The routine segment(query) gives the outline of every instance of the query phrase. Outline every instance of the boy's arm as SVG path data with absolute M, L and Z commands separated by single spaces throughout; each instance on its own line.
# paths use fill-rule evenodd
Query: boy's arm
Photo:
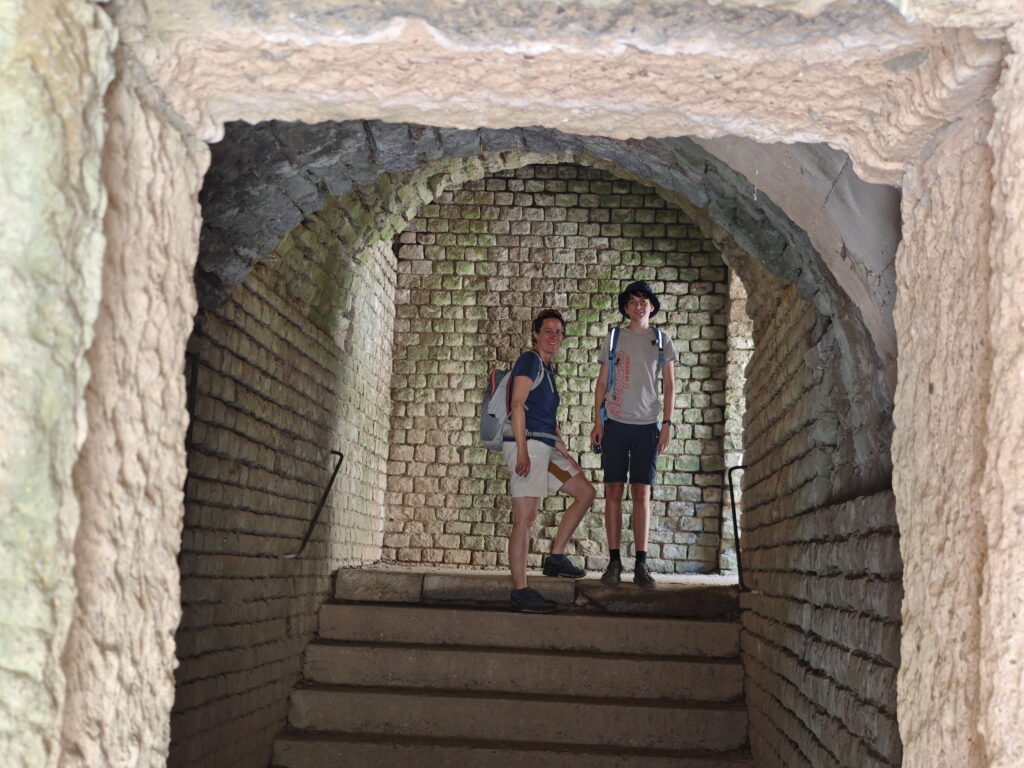
M 665 362 L 662 368 L 663 386 L 663 398 L 664 402 L 663 415 L 663 421 L 671 421 L 674 410 L 675 391 L 674 386 L 674 362 Z M 672 425 L 661 423 L 658 446 L 658 453 L 661 454 L 667 447 L 672 435 Z
M 601 420 L 600 412 L 604 402 L 607 390 L 608 366 L 605 362 L 601 362 L 599 375 L 596 382 L 595 389 L 594 416 L 594 426 L 591 433 L 591 445 L 600 445 L 603 437 L 603 424 Z

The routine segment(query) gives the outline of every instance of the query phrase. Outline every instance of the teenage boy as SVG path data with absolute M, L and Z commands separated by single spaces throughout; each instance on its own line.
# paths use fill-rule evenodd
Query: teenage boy
M 635 549 L 634 583 L 645 588 L 655 588 L 655 582 L 646 561 L 651 491 L 655 479 L 657 458 L 666 448 L 671 438 L 674 401 L 674 366 L 677 356 L 671 338 L 650 326 L 650 318 L 659 311 L 660 303 L 650 286 L 644 281 L 630 283 L 618 297 L 619 310 L 629 321 L 628 327 L 615 329 L 606 336 L 599 358 L 600 370 L 595 389 L 595 412 L 591 443 L 601 448 L 605 493 L 605 521 L 610 557 L 609 563 L 601 578 L 604 584 L 612 586 L 620 582 L 622 570 L 620 551 L 622 524 L 622 501 L 626 481 L 630 484 L 632 503 L 632 525 Z M 610 338 L 616 332 L 613 384 L 609 392 Z M 662 382 L 663 405 L 659 402 L 658 379 Z

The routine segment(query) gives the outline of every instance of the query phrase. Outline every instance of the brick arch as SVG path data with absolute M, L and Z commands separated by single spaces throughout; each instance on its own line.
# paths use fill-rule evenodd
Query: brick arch
M 303 394 L 288 436 L 299 441 L 321 423 L 323 434 L 341 439 L 349 461 L 340 489 L 345 499 L 327 518 L 329 528 L 311 544 L 314 564 L 281 563 L 274 577 L 313 586 L 285 601 L 297 601 L 287 643 L 298 643 L 333 567 L 375 558 L 386 519 L 386 490 L 380 483 L 389 443 L 380 428 L 382 389 L 375 354 L 385 347 L 390 317 L 387 283 L 395 268 L 390 242 L 422 206 L 451 185 L 527 164 L 570 162 L 593 166 L 649 185 L 701 227 L 748 286 L 757 346 L 748 393 L 747 445 L 753 467 L 743 479 L 750 580 L 763 594 L 747 603 L 752 643 L 747 650 L 752 710 L 782 727 L 805 755 L 827 749 L 810 726 L 809 713 L 826 710 L 835 743 L 853 744 L 851 754 L 898 756 L 893 686 L 879 694 L 870 680 L 894 678 L 893 628 L 898 639 L 900 570 L 889 482 L 889 399 L 876 349 L 850 300 L 838 287 L 803 233 L 766 196 L 690 142 L 608 142 L 589 138 L 567 146 L 548 142 L 551 132 L 464 133 L 463 156 L 431 157 L 424 135 L 445 136 L 443 130 L 420 133 L 420 156 L 390 149 L 374 125 L 372 167 L 335 161 L 354 182 L 345 190 L 323 162 L 307 162 L 305 176 L 276 149 L 261 167 L 273 168 L 275 183 L 261 182 L 263 194 L 217 185 L 252 171 L 239 153 L 232 172 L 230 163 L 214 167 L 202 197 L 212 213 L 199 270 L 220 280 L 224 305 L 209 304 L 200 317 L 219 318 L 226 313 L 262 333 L 262 291 L 285 299 L 283 354 L 266 396 L 272 400 L 306 374 L 290 337 L 296 327 L 314 326 L 309 336 L 331 357 L 316 387 Z M 300 531 L 323 471 L 308 445 L 292 451 L 297 465 L 280 501 L 292 505 L 270 548 L 282 550 Z M 185 764 L 192 743 L 187 711 L 172 722 L 172 765 Z M 372 271 L 381 276 L 383 291 L 361 298 L 350 282 Z M 787 671 L 793 659 L 812 667 L 823 682 L 812 686 Z M 867 637 L 829 634 L 839 617 L 867 627 Z M 784 631 L 805 621 L 811 622 L 803 631 L 824 639 L 828 653 Z M 303 216 L 281 240 L 265 213 L 284 209 L 277 222 Z M 851 580 L 858 590 L 836 606 L 832 586 L 837 578 Z M 190 577 L 209 554 L 186 549 L 182 573 Z M 828 662 L 848 653 L 865 654 L 866 662 L 854 671 Z M 779 753 L 770 727 L 756 730 L 761 753 Z M 691 176 L 665 159 L 682 154 L 692 158 Z M 200 660 L 183 657 L 182 679 L 197 674 Z M 417 135 L 402 125 L 395 140 L 405 148 Z M 211 359 L 233 343 L 211 338 Z M 284 189 L 304 206 L 281 207 Z M 277 687 L 287 690 L 288 661 Z M 777 701 L 789 700 L 788 714 L 780 716 Z M 479 152 L 482 135 L 495 151 Z M 325 277 L 310 281 L 310 265 Z M 253 244 L 268 243 L 267 259 Z M 196 620 L 187 606 L 183 626 Z M 187 502 L 186 520 L 197 519 Z M 180 648 L 195 648 L 184 635 Z M 232 223 L 230 213 L 248 212 Z M 205 532 L 185 530 L 190 539 Z
M 841 287 L 803 229 L 750 181 L 689 139 L 618 140 L 567 135 L 544 129 L 459 131 L 415 126 L 357 122 L 308 126 L 271 122 L 252 127 L 238 124 L 229 125 L 228 141 L 214 152 L 214 162 L 203 189 L 204 221 L 197 275 L 200 304 L 212 307 L 303 218 L 321 211 L 341 211 L 338 258 L 394 236 L 443 188 L 490 172 L 564 160 L 597 167 L 650 186 L 686 213 L 725 253 L 748 254 L 777 279 L 793 283 L 800 298 L 813 304 L 832 326 L 835 342 L 841 348 L 839 380 L 852 384 L 846 394 L 860 437 L 853 442 L 852 473 L 860 476 L 847 487 L 876 488 L 889 484 L 892 397 L 881 352 L 886 342 L 866 329 L 862 317 L 868 310 L 862 298 L 859 307 Z M 734 258 L 738 274 L 756 291 L 757 281 L 746 277 L 748 259 Z M 871 307 L 891 317 L 892 306 Z M 243 155 L 258 162 L 241 162 Z
M 778 276 L 797 283 L 804 298 L 815 297 L 823 283 L 837 284 L 828 274 L 844 269 L 843 261 L 859 261 L 850 243 L 840 261 L 823 262 L 803 229 L 758 186 L 689 138 L 622 140 L 572 135 L 541 128 L 467 131 L 400 124 L 356 121 L 307 125 L 270 121 L 256 125 L 229 123 L 224 140 L 213 147 L 213 162 L 200 195 L 204 216 L 196 279 L 201 307 L 216 306 L 259 259 L 269 254 L 288 232 L 336 198 L 357 201 L 342 203 L 357 208 L 361 199 L 379 220 L 352 221 L 352 233 L 339 233 L 356 245 L 370 233 L 394 230 L 386 224 L 396 214 L 408 219 L 412 210 L 453 179 L 476 177 L 485 171 L 564 159 L 601 167 L 659 189 L 695 219 L 718 227 Z M 872 276 L 868 267 L 868 281 L 881 283 L 885 295 L 868 300 L 859 295 L 852 297 L 862 316 L 881 314 L 890 327 L 895 277 L 888 271 Z M 875 343 L 886 355 L 894 345 L 889 332 L 870 331 Z M 838 219 L 845 214 L 826 194 L 818 203 Z M 809 165 L 810 154 L 799 162 Z
M 270 123 L 257 126 L 232 125 L 225 146 L 216 151 L 202 197 L 205 217 L 197 275 L 201 304 L 213 305 L 304 216 L 313 218 L 320 212 L 337 222 L 338 258 L 394 237 L 442 188 L 492 172 L 562 161 L 597 167 L 655 188 L 658 194 L 680 208 L 725 253 L 740 276 L 755 293 L 761 281 L 751 278 L 749 264 L 757 262 L 776 279 L 794 284 L 800 297 L 824 316 L 841 351 L 839 380 L 848 383 L 849 421 L 858 425 L 850 465 L 859 477 L 845 484 L 866 489 L 888 486 L 891 467 L 888 450 L 892 401 L 878 339 L 863 326 L 861 309 L 838 285 L 835 277 L 801 228 L 752 183 L 689 139 L 620 140 L 566 135 L 550 130 L 467 131 L 362 123 L 326 124 L 315 126 Z M 329 293 L 313 298 L 313 311 L 328 312 L 332 299 Z M 244 150 L 259 162 L 240 164 L 238 153 Z

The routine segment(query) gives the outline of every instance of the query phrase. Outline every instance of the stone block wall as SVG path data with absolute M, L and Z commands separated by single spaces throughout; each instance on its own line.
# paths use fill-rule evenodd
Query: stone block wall
M 742 543 L 744 577 L 752 592 L 743 596 L 742 647 L 755 762 L 767 768 L 893 768 L 901 762 L 901 745 L 896 718 L 896 675 L 898 671 L 902 570 L 893 495 L 886 486 L 849 470 L 844 450 L 858 430 L 885 430 L 878 414 L 857 413 L 838 373 L 845 350 L 835 341 L 831 326 L 795 290 L 780 283 L 774 291 L 766 284 L 746 303 L 756 329 L 756 347 L 747 374 L 747 412 L 745 418 Z
M 216 310 L 200 312 L 189 346 L 189 369 L 195 368 L 185 520 L 180 561 L 183 617 L 176 639 L 179 663 L 172 721 L 171 766 L 265 766 L 273 738 L 285 722 L 288 695 L 299 677 L 302 650 L 316 630 L 318 608 L 328 597 L 331 573 L 338 567 L 380 559 L 385 485 L 395 261 L 388 242 L 369 247 L 354 257 L 337 246 L 338 209 L 333 208 L 303 223 Z M 343 452 L 345 460 L 302 559 L 283 558 L 297 550 L 336 463 L 331 449 Z
M 397 240 L 398 272 L 391 450 L 388 472 L 388 520 L 384 543 L 385 560 L 503 567 L 510 513 L 506 471 L 499 456 L 481 447 L 477 434 L 480 395 L 491 367 L 509 367 L 530 342 L 529 323 L 537 311 L 550 306 L 564 312 L 568 334 L 558 359 L 562 433 L 600 489 L 599 458 L 589 451 L 598 350 L 609 326 L 622 320 L 615 297 L 631 279 L 648 279 L 661 298 L 663 308 L 653 321 L 673 337 L 680 360 L 676 368 L 676 438 L 660 461 L 654 497 L 649 551 L 654 569 L 671 572 L 710 571 L 718 568 L 721 501 L 728 301 L 727 273 L 716 247 L 676 208 L 669 206 L 651 189 L 592 168 L 564 164 L 531 166 L 499 173 L 449 189 L 424 208 Z M 603 568 L 606 561 L 601 495 L 578 531 L 573 553 L 584 558 L 588 568 Z M 534 567 L 548 549 L 565 498 L 550 497 L 538 520 L 529 558 Z

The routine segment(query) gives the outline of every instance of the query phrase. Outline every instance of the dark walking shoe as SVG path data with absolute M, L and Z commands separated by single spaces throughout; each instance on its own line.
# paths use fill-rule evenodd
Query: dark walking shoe
M 620 560 L 611 560 L 600 578 L 601 582 L 607 586 L 615 586 L 620 583 L 622 570 L 622 565 Z
M 552 601 L 545 598 L 536 591 L 528 588 L 517 590 L 513 590 L 510 596 L 511 608 L 512 612 L 534 613 L 542 614 L 555 612 L 556 604 Z
M 646 562 L 635 567 L 633 580 L 635 584 L 646 589 L 652 589 L 656 588 L 656 583 Z
M 545 559 L 542 571 L 545 576 L 552 577 L 583 578 L 586 574 L 585 570 L 574 565 L 570 559 L 566 556 L 550 556 Z

